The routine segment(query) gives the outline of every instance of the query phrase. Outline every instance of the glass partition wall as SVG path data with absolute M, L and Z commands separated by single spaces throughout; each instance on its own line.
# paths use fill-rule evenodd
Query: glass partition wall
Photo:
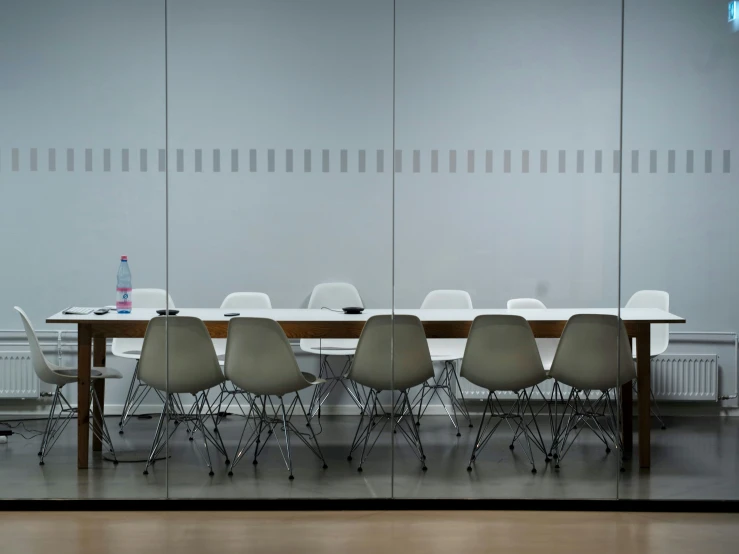
M 169 284 L 173 298 L 191 308 L 213 308 L 225 332 L 215 345 L 229 380 L 221 399 L 216 386 L 208 397 L 222 417 L 209 444 L 215 475 L 188 448 L 186 437 L 170 440 L 169 495 L 173 498 L 354 498 L 391 496 L 391 441 L 385 432 L 359 472 L 365 425 L 359 414 L 367 393 L 347 376 L 358 342 L 342 325 L 358 318 L 344 315 L 340 308 L 353 306 L 390 313 L 392 302 L 392 64 L 393 2 L 321 0 L 276 2 L 220 0 L 206 4 L 193 0 L 168 2 L 169 202 Z M 387 381 L 391 360 L 388 340 L 373 349 L 374 363 Z M 281 329 L 254 318 L 272 318 L 282 322 L 291 346 L 286 351 Z M 170 348 L 170 378 L 176 369 Z M 326 381 L 310 386 L 315 377 Z
M 571 313 L 617 309 L 618 297 L 619 177 L 613 161 L 619 147 L 621 2 L 562 1 L 556 2 L 401 0 L 396 1 L 396 44 L 395 311 L 420 307 L 427 318 L 438 319 L 481 317 L 468 337 L 431 339 L 434 376 L 418 393 L 421 434 L 430 469 L 422 476 L 412 464 L 396 464 L 394 494 L 402 498 L 616 498 L 619 464 L 616 408 L 616 374 L 608 379 L 609 396 L 585 389 L 569 398 L 569 366 L 560 362 L 561 380 L 549 375 L 561 330 Z M 606 353 L 615 366 L 617 333 L 610 332 Z
M 737 439 L 735 418 L 737 382 L 736 248 L 737 220 L 733 213 L 738 200 L 736 185 L 737 128 L 739 117 L 732 108 L 734 92 L 739 85 L 739 63 L 735 55 L 739 48 L 736 21 L 727 21 L 727 3 L 721 0 L 668 2 L 659 0 L 626 2 L 624 54 L 624 156 L 622 218 L 621 306 L 659 307 L 680 317 L 681 322 L 667 326 L 652 325 L 649 349 L 651 367 L 651 471 L 626 472 L 618 490 L 621 498 L 688 500 L 693 499 L 736 500 L 739 495 L 737 479 Z
M 68 307 L 102 307 L 116 304 L 117 273 L 122 255 L 128 256 L 132 274 L 134 307 L 146 306 L 141 288 L 159 289 L 160 294 L 149 295 L 148 308 L 164 308 L 166 262 L 165 113 L 163 5 L 146 1 L 120 3 L 77 0 L 66 2 L 0 3 L 0 216 L 2 269 L 0 305 L 0 430 L 13 432 L 0 447 L 4 499 L 146 499 L 166 497 L 166 468 L 146 480 L 142 473 L 152 433 L 150 414 L 161 412 L 159 399 L 134 377 L 141 348 L 142 327 L 118 326 L 118 316 L 84 314 L 63 316 L 58 313 Z M 93 412 L 98 416 L 104 406 L 104 419 L 89 423 Z M 27 327 L 14 306 L 27 313 Z M 105 318 L 108 328 L 98 326 Z M 78 391 L 77 367 L 81 376 Z
M 0 447 L 6 485 L 1 498 L 348 499 L 736 499 L 736 322 L 733 315 L 735 118 L 729 92 L 737 89 L 737 29 L 722 1 L 460 0 L 259 0 L 74 2 L 0 3 L 0 249 L 6 268 L 0 277 L 0 432 L 13 432 Z M 115 306 L 117 293 L 133 295 L 132 314 L 59 313 L 66 308 Z M 113 288 L 122 255 L 128 256 L 132 286 L 123 279 Z

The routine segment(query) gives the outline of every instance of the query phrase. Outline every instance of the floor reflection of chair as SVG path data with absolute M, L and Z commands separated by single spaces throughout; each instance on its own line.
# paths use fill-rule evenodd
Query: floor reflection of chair
M 636 376 L 628 335 L 624 324 L 617 316 L 588 314 L 578 314 L 569 319 L 561 336 L 550 374 L 555 380 L 555 409 L 553 413 L 555 424 L 552 447 L 550 453 L 555 460 L 555 468 L 559 468 L 561 462 L 583 429 L 588 428 L 603 442 L 607 454 L 611 452 L 611 445 L 621 450 L 623 459 L 623 450 L 617 420 L 618 394 L 621 386 L 632 381 Z M 559 384 L 569 385 L 571 390 L 566 400 Z M 563 413 L 557 412 L 561 405 Z
M 348 456 L 350 462 L 356 449 L 362 448 L 358 469 L 360 473 L 372 449 L 389 422 L 393 431 L 397 432 L 405 438 L 422 464 L 422 470 L 427 470 L 426 458 L 408 394 L 409 389 L 422 384 L 433 376 L 433 367 L 424 329 L 419 317 L 408 315 L 382 315 L 369 318 L 362 331 L 354 358 L 347 377 L 369 390 L 365 407 L 360 416 L 360 420 Z M 387 412 L 380 403 L 379 394 L 383 391 L 399 392 L 391 411 Z
M 40 381 L 55 387 L 53 398 L 38 454 L 40 458 L 39 465 L 45 465 L 45 459 L 71 420 L 77 417 L 79 408 L 73 408 L 62 393 L 65 385 L 78 382 L 77 368 L 63 368 L 50 363 L 44 355 L 36 334 L 30 321 L 24 311 L 20 307 L 15 307 L 21 318 L 28 340 L 33 370 Z M 90 387 L 91 403 L 101 412 L 100 400 L 96 390 L 95 383 L 102 379 L 121 379 L 121 374 L 114 369 L 106 368 L 93 368 L 91 372 L 92 383 Z M 108 446 L 114 463 L 118 462 L 107 425 L 103 417 L 99 425 L 92 416 L 92 407 L 89 405 L 91 426 L 94 434 L 103 444 Z
M 144 472 L 145 476 L 171 436 L 175 433 L 181 422 L 193 425 L 192 434 L 198 431 L 202 434 L 205 458 L 211 477 L 214 473 L 208 443 L 212 444 L 216 450 L 226 457 L 226 464 L 230 463 L 227 453 L 219 434 L 211 432 L 205 423 L 208 417 L 215 423 L 216 417 L 207 394 L 209 390 L 222 384 L 224 379 L 210 335 L 203 321 L 195 317 L 173 316 L 152 319 L 146 331 L 139 364 L 139 377 L 143 383 L 162 393 L 166 399 L 165 406 L 160 417 Z M 192 408 L 186 413 L 179 400 L 179 394 L 191 394 L 195 400 Z M 166 421 L 175 421 L 174 429 L 168 435 Z
M 524 446 L 524 452 L 532 467 L 532 474 L 537 472 L 533 454 L 532 443 L 545 453 L 546 449 L 531 404 L 530 389 L 539 385 L 546 377 L 533 332 L 525 318 L 513 315 L 486 315 L 475 318 L 471 327 L 461 369 L 461 376 L 478 386 L 488 390 L 488 394 L 482 417 L 467 469 L 472 472 L 472 465 L 504 420 L 514 433 L 509 448 L 513 450 L 516 439 Z M 505 409 L 497 397 L 497 392 L 515 392 L 516 399 L 511 408 Z M 511 425 L 511 420 L 515 421 L 516 426 Z M 527 422 L 527 410 L 530 416 Z
M 230 321 L 228 335 L 225 363 L 225 375 L 234 385 L 251 397 L 250 412 L 240 437 L 228 475 L 233 475 L 234 468 L 250 449 L 254 447 L 254 465 L 258 463 L 257 459 L 270 436 L 274 436 L 289 472 L 289 480 L 293 479 L 293 465 L 290 435 L 296 436 L 322 461 L 324 470 L 327 466 L 308 414 L 298 391 L 326 382 L 308 373 L 301 372 L 291 346 L 281 326 L 275 320 L 260 318 L 235 318 Z M 304 417 L 309 431 L 307 438 L 292 422 L 293 415 L 298 407 Z M 280 429 L 284 433 L 285 449 L 284 452 L 277 436 Z M 295 394 L 286 406 L 285 399 L 287 394 Z M 252 418 L 257 422 L 253 427 L 250 422 Z M 267 433 L 266 439 L 262 440 L 262 433 Z M 276 406 L 272 399 L 277 398 L 278 402 Z M 253 431 L 246 435 L 251 426 Z

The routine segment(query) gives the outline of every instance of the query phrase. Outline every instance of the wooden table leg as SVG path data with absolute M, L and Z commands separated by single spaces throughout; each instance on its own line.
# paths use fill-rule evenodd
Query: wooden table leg
M 90 395 L 90 382 L 92 355 L 92 329 L 90 324 L 78 324 L 78 331 L 78 424 L 78 469 L 86 469 L 88 465 L 89 445 L 89 417 Z
M 649 468 L 651 463 L 651 421 L 650 417 L 651 401 L 651 385 L 650 332 L 651 324 L 639 324 L 636 340 L 637 362 L 638 404 L 639 426 L 639 460 L 641 468 Z
M 93 451 L 102 451 L 102 441 L 103 425 L 105 394 L 105 379 L 98 379 L 93 381 L 93 386 L 98 398 L 99 408 L 97 403 L 93 403 L 93 427 L 94 431 L 93 438 Z M 105 367 L 106 359 L 106 341 L 104 337 L 95 337 L 93 341 L 93 367 Z
M 624 458 L 629 459 L 633 450 L 633 383 L 630 381 L 621 387 L 621 425 L 622 439 L 624 454 Z

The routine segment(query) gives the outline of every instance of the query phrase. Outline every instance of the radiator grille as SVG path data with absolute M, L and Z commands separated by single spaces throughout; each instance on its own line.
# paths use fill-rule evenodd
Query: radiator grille
M 0 352 L 0 398 L 39 398 L 40 386 L 39 380 L 33 369 L 29 352 Z

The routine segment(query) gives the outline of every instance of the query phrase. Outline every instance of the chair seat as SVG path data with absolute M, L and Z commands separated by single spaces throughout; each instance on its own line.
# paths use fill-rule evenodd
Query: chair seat
M 131 351 L 120 352 L 113 354 L 115 356 L 120 358 L 133 359 L 137 360 L 140 358 L 141 352 L 140 350 L 129 350 Z
M 122 378 L 122 374 L 118 371 L 112 368 L 104 367 L 95 367 L 91 369 L 91 377 L 93 380 L 102 379 L 118 379 Z M 78 368 L 60 368 L 53 370 L 55 374 L 71 382 L 77 381 L 78 376 Z
M 358 340 L 354 339 L 301 339 L 300 343 L 300 347 L 302 351 L 309 353 L 321 355 L 342 356 L 354 356 L 358 342 Z
M 306 380 L 306 381 L 312 385 L 315 385 L 325 383 L 326 381 L 325 379 L 319 378 L 310 373 L 305 372 L 301 372 L 301 373 Z
M 428 339 L 430 353 L 432 361 L 450 361 L 461 360 L 464 356 L 467 339 Z

